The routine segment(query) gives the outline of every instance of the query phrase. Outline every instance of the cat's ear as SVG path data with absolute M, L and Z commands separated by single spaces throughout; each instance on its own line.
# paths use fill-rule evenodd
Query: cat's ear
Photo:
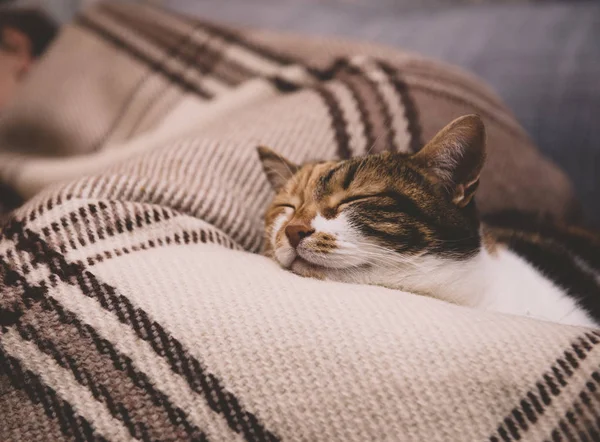
M 268 148 L 260 145 L 257 149 L 259 157 L 268 180 L 275 191 L 279 191 L 288 181 L 299 170 L 299 166 L 292 163 L 280 155 Z
M 453 202 L 460 207 L 464 207 L 472 200 L 479 183 L 479 178 L 486 156 L 486 137 L 484 124 L 478 115 L 468 115 L 456 119 L 444 128 L 425 146 L 419 152 L 412 156 L 412 160 L 432 179 L 442 185 L 450 192 Z

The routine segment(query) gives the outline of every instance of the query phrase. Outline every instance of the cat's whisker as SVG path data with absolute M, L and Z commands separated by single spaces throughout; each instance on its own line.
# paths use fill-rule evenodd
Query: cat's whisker
M 279 170 L 275 169 L 271 170 L 271 173 L 275 173 L 278 176 L 284 181 L 290 181 L 297 186 L 298 182 L 298 178 L 297 177 L 292 170 L 289 165 L 284 163 L 285 166 L 288 170 L 290 174 L 289 176 L 282 173 Z
M 400 255 L 389 252 L 387 253 L 379 253 L 366 250 L 360 250 L 358 254 L 359 257 L 364 257 L 371 264 L 380 264 L 383 266 L 387 267 L 395 265 L 399 265 L 403 267 L 407 265 L 414 267 L 419 267 L 419 264 L 412 258 L 405 258 Z M 357 252 L 341 249 L 337 249 L 334 251 L 323 255 L 323 257 L 337 257 L 344 256 L 357 257 Z M 365 264 L 363 263 L 355 265 L 358 267 Z
M 475 239 L 480 237 L 476 235 L 470 235 L 472 236 L 467 236 L 465 237 L 448 240 L 449 239 L 432 239 L 431 242 L 437 244 L 449 244 L 461 242 L 470 240 Z
M 381 132 L 375 139 L 371 146 L 370 146 L 365 154 L 367 157 L 376 146 L 379 141 L 384 134 L 384 132 Z
M 362 252 L 371 249 L 377 250 L 395 257 L 399 257 L 400 256 L 397 251 L 381 246 L 374 244 L 371 242 L 354 241 L 349 244 L 357 245 L 357 250 L 360 250 Z M 406 258 L 411 259 L 417 255 L 411 255 Z

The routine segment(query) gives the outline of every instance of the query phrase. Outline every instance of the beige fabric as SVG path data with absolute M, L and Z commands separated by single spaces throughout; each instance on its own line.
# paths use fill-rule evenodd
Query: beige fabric
M 236 31 L 150 9 L 112 4 L 94 7 L 67 29 L 33 75 L 18 102 L 0 122 L 0 177 L 30 199 L 3 227 L 0 245 L 0 434 L 12 440 L 133 440 L 243 440 L 362 441 L 539 440 L 598 436 L 600 336 L 596 331 L 471 310 L 402 292 L 298 278 L 257 253 L 262 245 L 262 214 L 272 195 L 254 149 L 264 143 L 299 162 L 314 158 L 342 157 L 387 149 L 410 152 L 456 115 L 478 110 L 490 128 L 491 163 L 485 172 L 480 205 L 486 210 L 528 207 L 564 218 L 574 207 L 569 184 L 561 173 L 542 158 L 498 99 L 472 78 L 446 66 L 396 51 L 340 42 L 313 43 L 261 31 Z

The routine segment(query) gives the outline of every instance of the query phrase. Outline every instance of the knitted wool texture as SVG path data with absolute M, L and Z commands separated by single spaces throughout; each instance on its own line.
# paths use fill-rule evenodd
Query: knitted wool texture
M 503 104 L 475 79 L 455 69 L 411 54 L 366 44 L 307 39 L 262 31 L 236 30 L 147 7 L 107 4 L 93 7 L 66 28 L 28 80 L 20 98 L 0 121 L 0 178 L 30 200 L 3 225 L 0 246 L 0 439 L 4 441 L 88 440 L 333 441 L 429 441 L 598 439 L 600 432 L 600 335 L 597 331 L 472 310 L 399 291 L 299 278 L 261 256 L 262 215 L 272 195 L 254 149 L 259 144 L 268 145 L 295 161 L 345 157 L 384 150 L 415 151 L 439 129 L 460 114 L 479 112 L 488 127 L 489 160 L 483 174 L 478 203 L 484 212 L 505 209 L 530 209 L 566 219 L 577 209 L 566 177 L 540 155 Z

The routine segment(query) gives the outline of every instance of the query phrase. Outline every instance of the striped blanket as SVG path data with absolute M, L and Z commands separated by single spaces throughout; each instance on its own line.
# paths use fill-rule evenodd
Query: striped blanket
M 487 123 L 490 155 L 482 179 L 479 203 L 483 210 L 526 209 L 561 218 L 576 217 L 577 205 L 566 177 L 540 154 L 501 102 L 475 79 L 451 67 L 384 47 L 229 28 L 147 7 L 108 4 L 92 7 L 67 28 L 30 77 L 18 100 L 0 120 L 0 179 L 27 200 L 2 226 L 0 245 L 0 441 L 126 440 L 179 441 L 345 441 L 598 440 L 600 433 L 600 332 L 510 316 L 484 313 L 399 291 L 299 278 L 261 256 L 263 211 L 272 195 L 255 152 L 256 144 L 268 145 L 295 161 L 351 156 L 384 150 L 414 151 L 455 116 L 477 112 Z

